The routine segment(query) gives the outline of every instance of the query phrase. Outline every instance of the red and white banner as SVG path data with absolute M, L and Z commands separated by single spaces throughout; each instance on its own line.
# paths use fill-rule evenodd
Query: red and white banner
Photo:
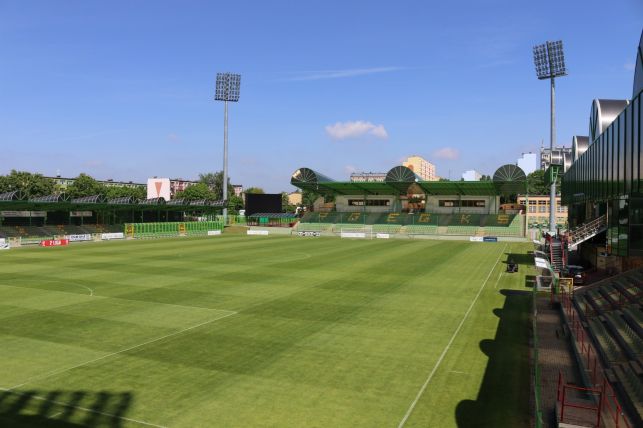
M 67 239 L 56 239 L 52 240 L 45 240 L 41 241 L 39 245 L 45 247 L 61 246 L 65 246 L 69 244 L 69 240 Z

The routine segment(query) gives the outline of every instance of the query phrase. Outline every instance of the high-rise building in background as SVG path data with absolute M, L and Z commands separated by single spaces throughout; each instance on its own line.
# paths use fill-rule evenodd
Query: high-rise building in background
M 529 152 L 530 153 L 523 153 L 521 157 L 517 161 L 517 166 L 521 168 L 525 172 L 526 176 L 539 169 L 538 158 L 538 154 Z
M 479 171 L 474 170 L 466 170 L 462 175 L 462 179 L 465 181 L 479 181 L 483 175 L 478 172 Z
M 414 155 L 409 157 L 403 162 L 403 166 L 407 167 L 412 170 L 415 174 L 425 181 L 438 181 L 439 179 L 436 174 L 436 170 L 435 165 L 423 158 L 416 155 Z

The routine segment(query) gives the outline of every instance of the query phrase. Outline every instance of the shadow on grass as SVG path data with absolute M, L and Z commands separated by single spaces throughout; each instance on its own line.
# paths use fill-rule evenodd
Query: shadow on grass
M 536 284 L 536 276 L 534 275 L 526 275 L 525 278 L 525 287 L 528 288 L 533 288 Z
M 0 391 L 0 426 L 21 428 L 34 427 L 57 428 L 88 427 L 108 427 L 115 428 L 123 426 L 125 414 L 132 404 L 133 396 L 129 391 L 121 393 L 78 391 L 64 391 L 60 390 L 48 391 L 31 390 L 23 391 L 5 391 Z
M 534 264 L 534 258 L 533 254 L 525 253 L 506 253 L 507 257 L 502 263 L 507 264 L 510 259 L 515 263 L 521 265 L 528 265 L 530 266 Z
M 462 400 L 456 407 L 456 420 L 458 427 L 521 427 L 530 425 L 530 379 L 529 356 L 529 312 L 531 301 L 531 291 L 502 290 L 505 300 L 502 309 L 497 308 L 492 311 L 500 319 L 494 340 L 484 340 L 480 342 L 480 349 L 488 358 L 488 362 L 480 389 L 476 400 Z

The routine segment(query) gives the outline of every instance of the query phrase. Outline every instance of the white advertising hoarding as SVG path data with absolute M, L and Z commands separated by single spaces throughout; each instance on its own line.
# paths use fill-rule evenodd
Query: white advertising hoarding
M 72 242 L 87 241 L 91 241 L 92 239 L 92 235 L 90 234 L 73 234 L 71 235 L 65 235 L 65 238 Z
M 118 232 L 120 233 L 102 233 L 101 236 L 101 240 L 121 239 L 125 239 L 123 238 L 125 237 L 123 232 Z
M 268 235 L 270 231 L 266 230 L 248 230 L 247 233 L 247 235 Z

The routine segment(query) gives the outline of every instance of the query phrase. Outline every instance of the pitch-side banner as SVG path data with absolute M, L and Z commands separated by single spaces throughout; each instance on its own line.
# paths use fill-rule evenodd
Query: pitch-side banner
M 362 232 L 341 232 L 341 237 L 344 238 L 366 238 L 366 233 Z
M 91 241 L 92 239 L 92 235 L 90 234 L 74 234 L 72 235 L 65 235 L 65 238 L 72 242 L 87 241 Z
M 125 237 L 123 232 L 119 232 L 117 233 L 102 233 L 101 236 L 101 240 L 121 239 L 125 239 L 123 238 Z
M 221 230 L 210 230 L 212 231 L 207 231 L 207 236 L 214 236 L 221 235 Z
M 69 240 L 67 239 L 57 239 L 55 240 L 44 240 L 40 242 L 40 246 L 45 247 L 65 246 L 69 244 Z
M 247 235 L 269 235 L 269 231 L 267 230 L 248 230 L 247 233 Z
M 47 212 L 45 211 L 0 211 L 0 216 L 5 217 L 47 217 Z

